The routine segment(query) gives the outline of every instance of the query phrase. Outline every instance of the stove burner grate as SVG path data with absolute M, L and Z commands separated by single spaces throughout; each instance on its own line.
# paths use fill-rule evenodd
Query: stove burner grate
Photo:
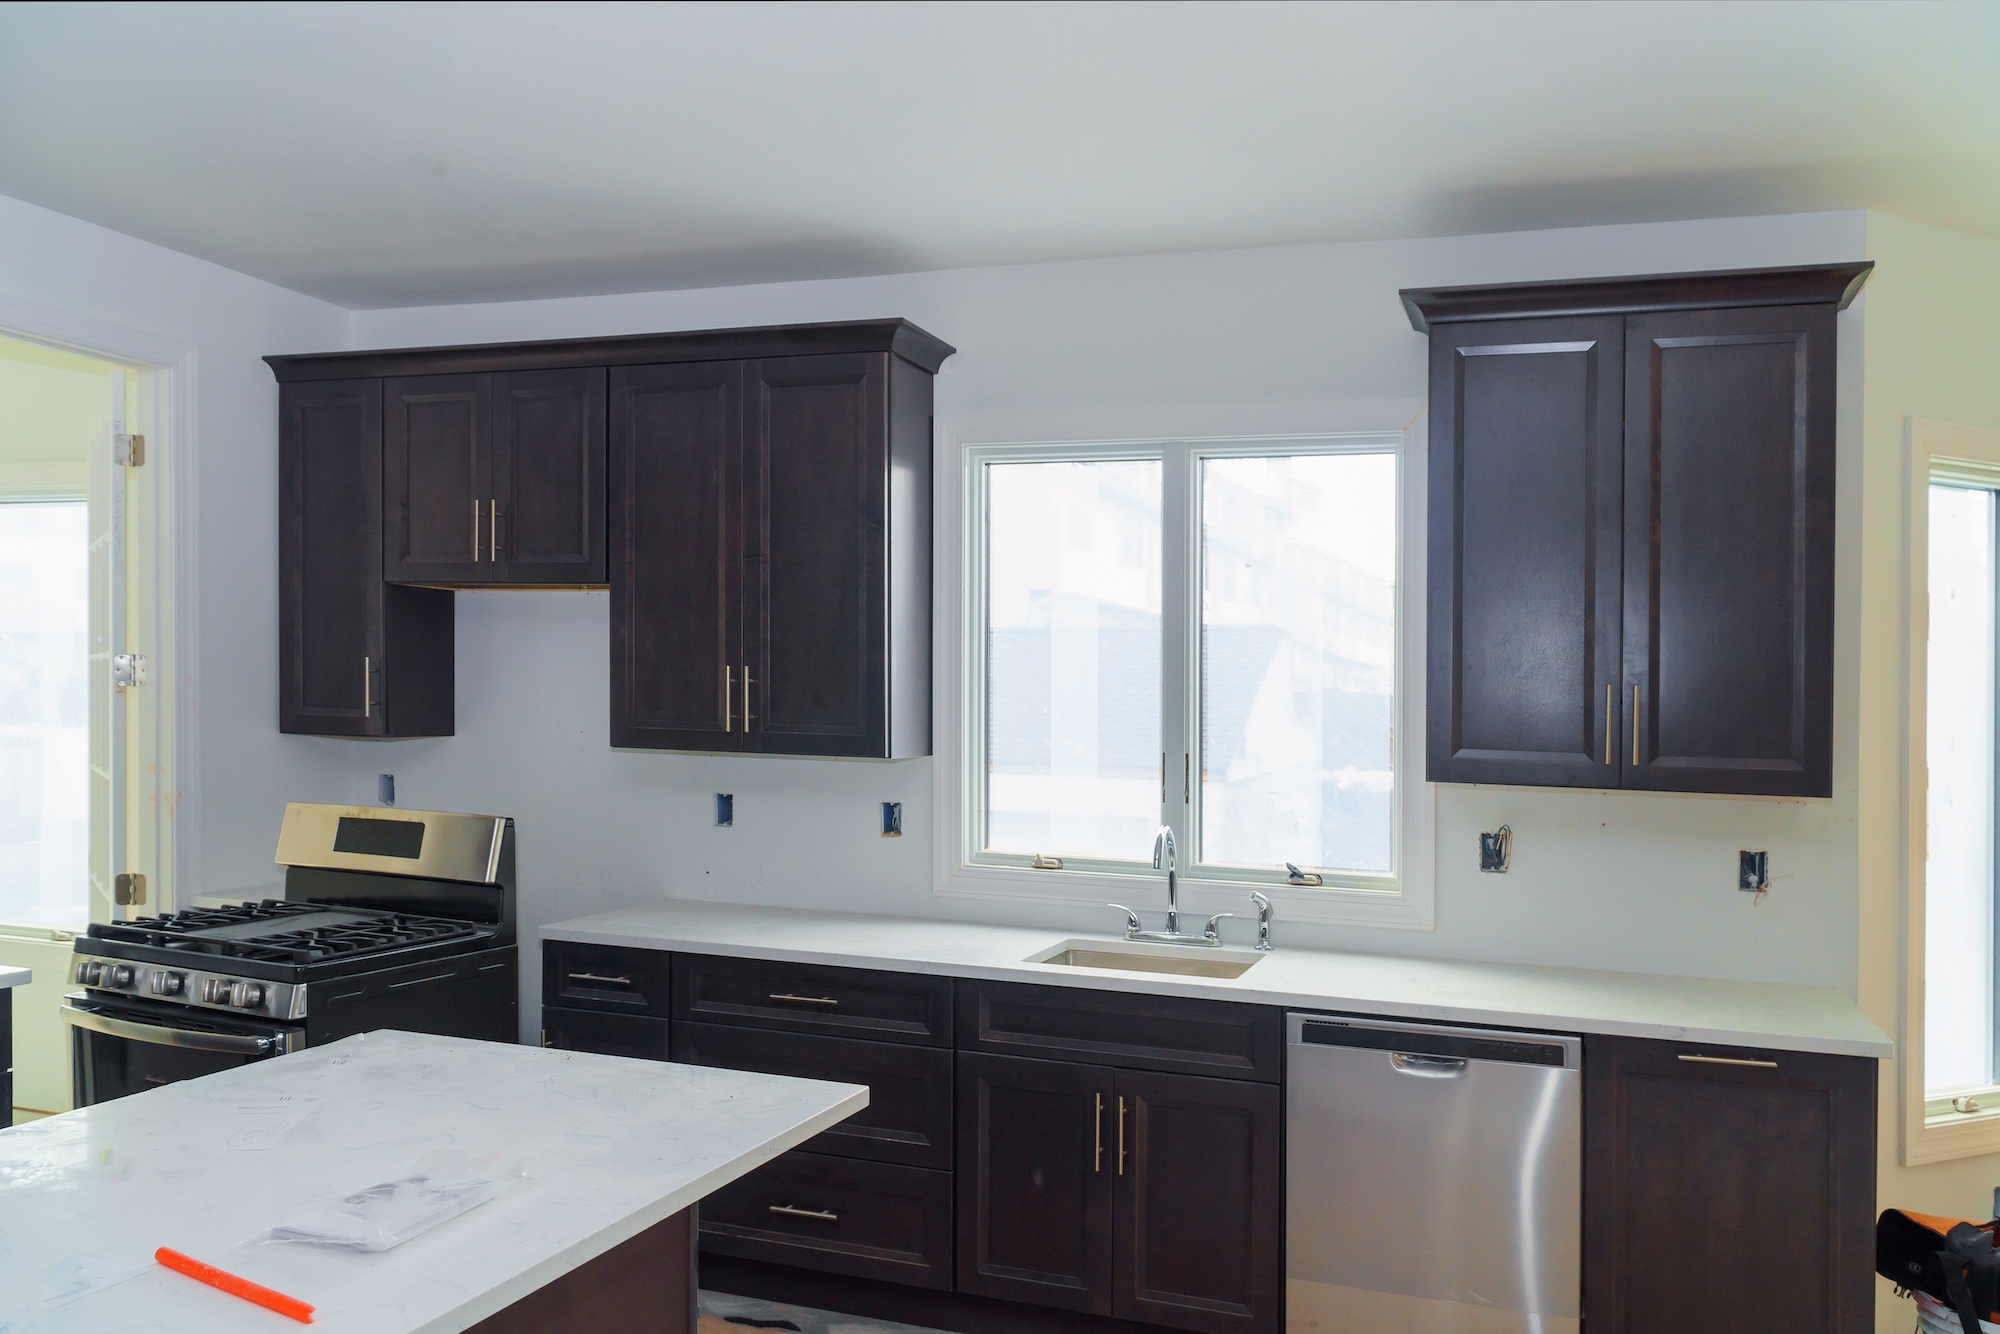
M 342 957 L 366 956 L 416 945 L 474 939 L 486 933 L 481 928 L 454 919 L 267 899 L 260 904 L 190 909 L 165 916 L 91 925 L 90 936 L 179 952 L 288 964 L 309 964 Z

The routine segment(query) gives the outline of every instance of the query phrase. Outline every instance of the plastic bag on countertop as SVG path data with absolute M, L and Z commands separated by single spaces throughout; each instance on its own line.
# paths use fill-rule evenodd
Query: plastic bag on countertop
M 422 1156 L 404 1177 L 379 1183 L 274 1227 L 254 1240 L 371 1252 L 385 1251 L 465 1213 L 525 1179 L 517 1160 L 496 1156 L 478 1156 L 455 1150 L 436 1150 Z

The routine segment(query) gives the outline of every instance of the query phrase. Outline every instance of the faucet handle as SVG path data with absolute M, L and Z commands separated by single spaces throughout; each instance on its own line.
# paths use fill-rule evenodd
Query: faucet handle
M 1212 944 L 1220 945 L 1219 934 L 1219 922 L 1226 918 L 1237 918 L 1240 914 L 1221 912 L 1210 917 L 1203 931 L 1203 938 Z
M 1128 937 L 1135 935 L 1141 930 L 1140 920 L 1132 909 L 1123 905 L 1114 903 L 1108 903 L 1104 906 L 1123 912 L 1128 920 L 1127 933 Z

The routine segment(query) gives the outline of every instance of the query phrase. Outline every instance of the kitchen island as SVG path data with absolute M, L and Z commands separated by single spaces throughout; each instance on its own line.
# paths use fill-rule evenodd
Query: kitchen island
M 680 1334 L 689 1324 L 690 1207 L 707 1195 L 866 1106 L 863 1087 L 396 1032 L 375 1032 L 51 1118 L 0 1134 L 0 1333 L 79 1334 L 136 1329 L 226 1334 L 294 1328 L 293 1322 L 154 1265 L 154 1248 L 167 1246 L 316 1306 L 315 1326 L 358 1334 L 494 1334 L 606 1328 Z M 508 1171 L 499 1196 L 395 1248 L 373 1253 L 256 1242 L 265 1231 L 372 1185 L 405 1177 L 428 1152 L 500 1157 Z

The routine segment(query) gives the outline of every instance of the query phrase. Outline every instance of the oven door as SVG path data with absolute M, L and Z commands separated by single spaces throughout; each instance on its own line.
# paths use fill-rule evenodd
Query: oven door
M 191 1007 L 110 999 L 83 993 L 66 995 L 61 1015 L 71 1026 L 73 1049 L 73 1093 L 76 1107 L 90 1106 L 175 1081 L 202 1076 L 299 1049 L 306 1044 L 303 1028 L 208 1012 Z

